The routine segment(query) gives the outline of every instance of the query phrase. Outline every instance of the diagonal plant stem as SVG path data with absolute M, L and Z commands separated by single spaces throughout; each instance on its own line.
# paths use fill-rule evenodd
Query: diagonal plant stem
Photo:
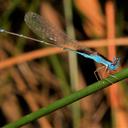
M 23 117 L 17 121 L 6 125 L 1 128 L 17 128 L 22 126 L 26 124 L 31 122 L 32 121 L 39 119 L 39 118 L 49 114 L 54 111 L 61 108 L 74 102 L 82 98 L 92 94 L 101 89 L 105 88 L 109 86 L 113 83 L 115 83 L 122 80 L 126 78 L 128 78 L 128 68 L 126 68 L 121 71 L 111 76 L 111 75 L 105 79 L 102 80 L 90 85 L 90 86 L 87 87 L 71 94 L 71 95 L 65 97 L 51 104 L 46 107 L 40 109 L 27 115 Z

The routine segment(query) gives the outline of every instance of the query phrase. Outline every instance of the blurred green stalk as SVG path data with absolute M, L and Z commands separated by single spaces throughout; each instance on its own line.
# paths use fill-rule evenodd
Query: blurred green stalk
M 69 52 L 69 68 L 70 78 L 71 86 L 73 91 L 77 90 L 79 87 L 78 88 L 79 83 L 78 76 L 78 69 L 77 58 L 76 54 L 75 54 L 71 52 Z M 73 18 L 72 9 L 73 3 L 72 5 L 72 0 L 65 0 L 63 1 L 64 7 L 64 13 L 66 21 L 66 30 L 68 35 L 73 39 L 75 39 L 75 31 L 73 25 Z M 78 128 L 80 123 L 80 109 L 79 102 L 77 102 L 71 106 L 72 114 L 73 124 L 73 128 Z

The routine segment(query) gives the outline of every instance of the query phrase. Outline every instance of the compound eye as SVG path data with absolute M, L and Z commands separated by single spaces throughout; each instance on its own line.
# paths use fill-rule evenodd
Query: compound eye
M 116 65 L 118 63 L 119 63 L 120 58 L 114 58 L 113 61 L 113 63 L 111 64 Z

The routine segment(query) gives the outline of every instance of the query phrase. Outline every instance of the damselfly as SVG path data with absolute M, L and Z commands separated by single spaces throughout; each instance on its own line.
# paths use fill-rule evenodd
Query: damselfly
M 105 66 L 107 70 L 115 70 L 119 67 L 120 59 L 120 58 L 113 57 L 115 58 L 111 61 L 107 59 L 97 52 L 89 49 L 88 48 L 84 48 L 80 46 L 77 42 L 78 41 L 73 40 L 66 35 L 65 33 L 58 29 L 53 25 L 46 19 L 37 14 L 32 12 L 29 12 L 25 14 L 25 19 L 24 19 L 29 28 L 38 36 L 43 40 L 40 40 L 19 34 L 7 31 L 3 29 L 0 29 L 0 32 L 4 32 L 9 34 L 21 37 L 32 40 L 34 40 L 34 41 L 46 44 L 51 45 L 62 48 L 66 50 L 68 50 L 76 53 L 86 58 L 88 58 L 94 60 L 96 62 L 101 64 Z

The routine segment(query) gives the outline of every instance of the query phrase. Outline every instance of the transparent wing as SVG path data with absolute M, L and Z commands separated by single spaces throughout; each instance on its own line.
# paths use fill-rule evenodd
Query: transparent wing
M 59 47 L 66 48 L 74 50 L 84 50 L 84 52 L 93 53 L 93 51 L 90 51 L 90 50 L 86 48 L 86 49 L 81 48 L 76 41 L 75 41 L 70 38 L 62 31 L 58 29 L 49 22 L 45 17 L 41 17 L 41 16 L 37 14 L 32 12 L 27 12 L 29 13 L 26 13 L 25 17 L 25 21 L 29 28 L 38 36 L 43 40 L 50 44 L 51 44 L 55 45 Z

